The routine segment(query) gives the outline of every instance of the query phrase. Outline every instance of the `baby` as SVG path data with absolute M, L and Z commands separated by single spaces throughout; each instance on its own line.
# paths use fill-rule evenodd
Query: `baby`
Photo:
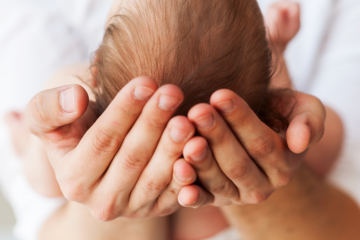
M 91 69 L 91 84 L 96 100 L 99 115 L 104 111 L 122 87 L 126 85 L 130 80 L 138 76 L 149 76 L 156 80 L 159 86 L 165 84 L 174 84 L 180 87 L 185 95 L 184 100 L 176 114 L 186 115 L 189 109 L 198 103 L 208 102 L 212 93 L 216 90 L 226 88 L 234 91 L 246 101 L 260 119 L 275 130 L 285 130 L 287 126 L 286 118 L 279 113 L 275 96 L 283 91 L 273 90 L 271 82 L 275 68 L 272 66 L 273 56 L 268 43 L 262 15 L 255 0 L 134 0 L 132 1 L 118 1 L 121 6 L 115 5 L 108 23 L 102 44 L 96 52 Z M 53 183 L 49 181 L 43 181 L 43 185 Z M 54 175 L 51 170 L 46 175 Z M 44 190 L 42 194 L 51 196 Z M 37 179 L 40 174 L 33 174 Z M 50 189 L 50 185 L 45 188 Z
M 276 110 L 272 100 L 275 94 L 269 87 L 272 74 L 272 56 L 266 36 L 262 15 L 255 0 L 198 0 L 194 1 L 182 0 L 151 0 L 135 0 L 125 2 L 119 10 L 118 14 L 112 17 L 107 27 L 103 42 L 96 54 L 92 69 L 93 77 L 97 87 L 94 91 L 99 111 L 103 112 L 122 87 L 132 79 L 138 76 L 149 76 L 156 80 L 159 86 L 166 84 L 175 84 L 183 90 L 185 96 L 184 101 L 178 110 L 177 114 L 185 115 L 192 106 L 202 102 L 208 102 L 212 93 L 219 89 L 226 88 L 234 91 L 246 101 L 259 117 L 263 121 L 272 127 L 277 129 L 286 127 L 285 120 Z

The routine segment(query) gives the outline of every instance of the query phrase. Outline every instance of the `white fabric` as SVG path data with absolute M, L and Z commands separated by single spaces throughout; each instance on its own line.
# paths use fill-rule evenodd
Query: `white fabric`
M 210 238 L 204 239 L 205 240 L 241 240 L 241 236 L 239 234 L 235 229 L 231 228 L 230 228 L 223 231 L 222 231 L 214 236 Z
M 2 120 L 5 113 L 11 110 L 23 110 L 30 99 L 43 88 L 44 84 L 53 72 L 67 65 L 89 60 L 91 52 L 96 49 L 100 41 L 106 16 L 111 4 L 112 0 L 75 1 L 69 0 L 0 0 L 0 122 L 0 186 L 3 193 L 13 208 L 17 221 L 14 231 L 15 237 L 20 240 L 36 240 L 38 232 L 45 220 L 64 203 L 64 199 L 51 199 L 43 197 L 34 192 L 28 184 L 21 170 L 21 161 L 13 153 L 4 122 Z
M 321 0 L 297 0 L 301 7 L 301 31 L 290 44 L 286 52 L 286 58 L 290 74 L 297 89 L 315 95 L 328 106 L 335 110 L 342 119 L 345 127 L 345 137 L 343 150 L 336 167 L 329 177 L 331 181 L 352 196 L 360 204 L 360 129 L 359 125 L 360 119 L 360 96 L 358 92 L 360 88 L 360 0 L 343 0 L 339 1 Z M 263 10 L 274 0 L 258 0 Z
M 112 0 L 0 0 L 0 119 L 8 110 L 23 109 L 32 96 L 39 91 L 52 72 L 66 65 L 89 59 L 91 51 L 95 50 L 103 31 L 102 27 Z M 360 162 L 360 129 L 357 125 L 360 121 L 360 112 L 356 108 L 360 103 L 360 94 L 356 94 L 360 87 L 360 1 L 356 0 L 299 0 L 302 10 L 301 17 L 302 29 L 286 52 L 289 70 L 297 89 L 313 94 L 337 111 L 343 119 L 346 130 L 345 146 L 337 167 L 330 178 L 334 182 L 360 202 Z M 4 124 L 0 122 L 0 186 L 14 208 L 18 222 L 14 232 L 19 240 L 35 240 L 42 222 L 63 203 L 63 199 L 48 199 L 40 197 L 29 188 L 21 171 L 21 164 L 11 151 Z M 263 10 L 274 0 L 258 0 Z M 223 232 L 216 239 L 232 239 Z

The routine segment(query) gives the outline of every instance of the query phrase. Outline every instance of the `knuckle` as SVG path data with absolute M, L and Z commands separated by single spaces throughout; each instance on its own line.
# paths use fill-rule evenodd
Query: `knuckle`
M 209 140 L 211 143 L 211 145 L 219 145 L 226 144 L 226 140 L 231 138 L 228 138 L 228 136 L 229 136 L 226 131 L 221 130 L 219 131 L 214 132 L 213 137 L 210 139 Z
M 249 165 L 250 160 L 246 159 L 242 159 L 242 160 L 237 161 L 237 163 L 233 165 L 233 167 L 229 169 L 227 175 L 228 175 L 230 179 L 235 180 L 241 181 L 245 179 L 243 178 L 246 178 L 250 170 L 250 163 Z
M 145 181 L 144 188 L 145 186 L 145 191 L 148 192 L 154 193 L 155 192 L 162 192 L 168 184 L 167 182 L 160 181 L 150 178 L 149 178 Z
M 85 201 L 87 194 L 87 189 L 84 184 L 79 181 L 75 182 L 73 181 L 70 183 L 66 184 L 61 188 L 63 193 L 64 197 L 70 201 L 78 202 L 81 203 L 85 202 Z
M 275 147 L 271 137 L 267 136 L 266 136 L 259 138 L 252 142 L 253 143 L 249 146 L 248 150 L 252 157 L 256 159 L 260 158 L 267 157 L 273 152 Z
M 166 123 L 167 122 L 163 120 L 165 119 L 159 118 L 150 117 L 146 118 L 146 124 L 147 130 L 151 131 L 151 132 L 155 131 L 159 131 L 164 129 Z
M 168 190 L 168 194 L 170 199 L 177 199 L 179 192 L 179 191 L 174 188 L 172 188 Z
M 142 152 L 138 150 L 134 149 L 133 149 L 125 153 L 124 154 L 121 160 L 122 166 L 124 169 L 131 172 L 136 171 L 144 165 L 148 160 L 147 156 Z
M 95 207 L 91 212 L 94 217 L 99 220 L 105 222 L 111 221 L 115 219 L 116 218 L 115 209 L 115 205 L 113 202 L 109 202 L 105 204 L 100 204 L 100 205 Z
M 123 116 L 121 117 L 123 118 L 127 118 L 132 119 L 138 117 L 139 114 L 139 110 L 132 105 L 128 105 L 124 106 L 125 105 L 118 104 L 116 107 L 117 110 L 118 108 L 120 113 L 121 112 Z
M 273 185 L 275 189 L 278 189 L 285 186 L 291 181 L 293 174 L 292 172 L 280 172 L 282 173 L 278 173 L 276 178 L 277 179 L 273 180 Z
M 257 190 L 251 192 L 245 201 L 248 204 L 258 204 L 263 202 L 269 198 L 270 194 L 269 192 L 265 192 Z
M 175 146 L 169 142 L 168 142 L 164 144 L 161 144 L 161 150 L 163 154 L 163 155 L 167 157 L 167 159 L 178 159 L 182 154 L 182 150 L 184 149 L 180 149 Z
M 121 142 L 118 138 L 117 134 L 108 129 L 99 129 L 96 134 L 93 143 L 92 150 L 95 154 L 96 155 L 101 155 L 105 153 L 112 152 L 116 151 L 121 144 Z
M 232 193 L 232 185 L 230 181 L 227 181 L 220 183 L 210 188 L 210 192 L 215 195 L 223 196 L 227 196 Z

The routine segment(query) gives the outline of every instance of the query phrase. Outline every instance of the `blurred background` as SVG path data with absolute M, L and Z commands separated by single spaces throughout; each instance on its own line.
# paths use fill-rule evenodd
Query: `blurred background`
M 22 159 L 14 153 L 10 138 L 9 129 L 4 120 L 4 116 L 11 111 L 22 112 L 31 98 L 38 92 L 42 90 L 45 84 L 54 72 L 69 65 L 81 62 L 88 62 L 101 41 L 106 17 L 113 0 L 81 0 L 77 1 L 71 0 L 0 0 L 0 147 L 0 240 L 33 239 L 44 220 L 63 202 L 59 200 L 47 199 L 36 194 L 27 183 L 22 171 Z M 6 201 L 4 195 L 11 202 L 12 210 Z M 24 140 L 24 135 L 20 133 L 20 138 Z M 16 226 L 14 214 L 16 217 Z
M 14 240 L 16 239 L 12 237 L 12 229 L 15 223 L 15 219 L 12 210 L 7 202 L 1 194 L 0 192 L 0 240 Z

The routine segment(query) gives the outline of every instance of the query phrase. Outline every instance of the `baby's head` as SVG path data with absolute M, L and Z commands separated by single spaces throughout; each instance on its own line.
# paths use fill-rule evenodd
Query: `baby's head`
M 100 112 L 103 112 L 122 87 L 132 79 L 139 76 L 149 76 L 156 80 L 159 86 L 170 83 L 179 86 L 183 91 L 186 98 L 176 114 L 186 115 L 189 109 L 197 103 L 208 102 L 212 93 L 217 90 L 225 88 L 232 90 L 242 97 L 264 122 L 270 124 L 279 117 L 273 109 L 269 87 L 271 76 L 271 52 L 268 46 L 262 15 L 258 6 L 256 0 L 133 0 L 127 2 L 117 10 L 117 15 L 111 18 L 108 24 L 102 45 L 97 51 L 93 65 L 96 70 L 94 76 L 97 83 L 96 98 Z

